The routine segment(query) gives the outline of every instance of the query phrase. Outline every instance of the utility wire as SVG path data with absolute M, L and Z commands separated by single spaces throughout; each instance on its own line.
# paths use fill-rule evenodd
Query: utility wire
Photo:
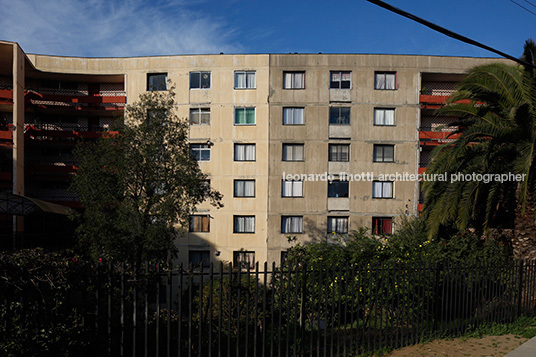
M 432 29 L 450 37 L 458 40 L 484 49 L 516 62 L 526 67 L 530 67 L 536 70 L 536 65 L 532 64 L 493 48 L 447 29 L 398 8 L 379 0 L 365 0 L 393 12 L 417 22 L 426 26 Z
M 530 13 L 536 16 L 536 13 L 528 9 L 524 6 L 512 0 L 509 1 L 511 2 L 525 10 Z
M 525 2 L 529 4 L 535 8 L 536 8 L 536 5 L 533 3 L 527 0 L 524 0 Z

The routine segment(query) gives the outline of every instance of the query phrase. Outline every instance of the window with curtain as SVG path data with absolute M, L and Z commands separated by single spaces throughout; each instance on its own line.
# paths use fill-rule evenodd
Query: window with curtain
M 254 125 L 256 124 L 255 113 L 255 107 L 238 107 L 236 108 L 235 109 L 235 119 L 234 124 L 237 125 Z
M 256 145 L 254 144 L 235 144 L 234 147 L 234 161 L 255 161 L 256 159 Z
M 251 270 L 255 269 L 255 252 L 253 251 L 234 251 L 233 254 L 233 265 L 238 268 L 247 270 L 247 269 Z
M 328 217 L 327 228 L 328 226 L 328 233 L 345 234 L 349 233 L 348 232 L 348 225 L 349 217 Z
M 210 108 L 191 108 L 190 111 L 190 124 L 193 125 L 210 125 Z
M 281 219 L 281 233 L 302 233 L 303 231 L 303 217 L 301 216 L 282 216 Z
M 377 126 L 394 126 L 395 124 L 395 109 L 391 108 L 375 108 L 374 111 L 374 125 Z
M 207 71 L 198 71 L 196 72 L 190 72 L 190 89 L 210 89 L 211 83 L 211 72 Z
M 207 144 L 190 144 L 190 148 L 192 156 L 198 161 L 210 161 L 210 146 Z
M 255 233 L 255 216 L 234 216 L 234 233 Z
M 328 197 L 345 198 L 349 197 L 349 181 L 346 181 L 334 180 L 332 181 L 328 181 Z
M 303 71 L 297 71 L 293 72 L 283 72 L 283 89 L 305 89 L 305 72 Z
M 210 251 L 208 250 L 190 250 L 189 253 L 189 262 L 190 266 L 195 267 L 201 267 L 206 268 L 210 267 Z
M 303 197 L 303 181 L 282 180 L 282 197 Z
M 255 197 L 255 180 L 234 180 L 234 197 Z
M 162 91 L 167 90 L 167 73 L 148 73 L 147 76 L 147 91 Z
M 373 161 L 376 162 L 394 162 L 394 145 L 383 145 L 375 144 L 373 148 Z
M 348 107 L 330 107 L 329 114 L 329 124 L 340 125 L 349 125 L 350 123 L 350 108 Z
M 378 90 L 395 90 L 396 88 L 396 72 L 375 72 L 375 89 Z
M 330 144 L 329 147 L 329 161 L 340 162 L 348 162 L 349 160 L 349 151 L 350 145 L 348 144 Z
M 256 87 L 256 72 L 254 71 L 235 71 L 235 83 L 234 88 L 237 89 L 255 89 Z
M 304 159 L 304 144 L 283 144 L 282 151 L 283 156 L 282 159 L 284 161 L 303 161 Z
M 330 74 L 330 89 L 350 89 L 351 87 L 351 71 L 331 71 Z
M 208 215 L 191 215 L 190 218 L 190 227 L 189 231 L 192 232 L 210 232 L 210 216 Z
M 380 235 L 385 234 L 392 234 L 392 217 L 373 217 L 372 220 L 372 234 Z
M 391 181 L 373 181 L 373 198 L 378 198 L 389 199 L 393 198 L 393 182 Z
M 304 123 L 304 108 L 300 107 L 286 107 L 284 108 L 283 109 L 283 125 L 303 125 Z

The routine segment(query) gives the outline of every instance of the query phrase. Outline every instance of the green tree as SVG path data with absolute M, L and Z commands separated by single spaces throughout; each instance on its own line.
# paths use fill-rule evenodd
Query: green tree
M 536 181 L 534 175 L 536 168 L 536 78 L 531 67 L 524 67 L 499 63 L 474 67 L 459 85 L 456 92 L 449 100 L 448 105 L 439 110 L 440 114 L 457 117 L 457 121 L 453 125 L 458 126 L 459 137 L 454 142 L 441 145 L 434 151 L 434 159 L 426 172 L 431 173 L 447 173 L 448 177 L 452 174 L 516 174 L 525 175 L 525 179 L 520 182 L 511 181 L 503 182 L 496 180 L 458 180 L 453 182 L 427 181 L 423 186 L 426 199 L 423 215 L 427 223 L 427 232 L 430 237 L 437 236 L 441 226 L 453 224 L 462 232 L 471 226 L 479 235 L 489 228 L 512 228 L 517 221 L 516 212 L 525 214 L 526 208 L 532 206 L 532 195 Z M 535 51 L 534 41 L 528 40 L 525 45 L 524 60 L 535 65 Z M 532 222 L 534 226 L 534 216 L 531 208 Z
M 153 258 L 164 258 L 175 251 L 174 241 L 178 227 L 187 225 L 190 215 L 201 202 L 208 200 L 216 207 L 221 207 L 221 194 L 210 187 L 206 175 L 202 173 L 195 158 L 191 155 L 188 140 L 188 121 L 177 117 L 173 87 L 168 91 L 151 91 L 141 94 L 137 102 L 126 107 L 124 122 L 117 129 L 96 142 L 85 142 L 76 147 L 75 156 L 80 164 L 71 189 L 78 195 L 84 209 L 79 218 L 81 223 L 77 230 L 80 245 L 89 251 L 93 257 L 101 257 L 136 263 Z

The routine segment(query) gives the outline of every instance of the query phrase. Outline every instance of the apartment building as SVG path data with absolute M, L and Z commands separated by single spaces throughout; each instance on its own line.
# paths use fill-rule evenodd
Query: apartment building
M 4 124 L 0 131 L 2 166 L 0 171 L 1 189 L 27 196 L 78 208 L 76 198 L 65 189 L 76 168 L 71 152 L 78 138 L 98 138 L 116 120 L 121 120 L 125 104 L 135 102 L 140 93 L 149 90 L 167 90 L 168 79 L 176 86 L 177 114 L 190 120 L 190 144 L 202 170 L 210 176 L 211 185 L 224 195 L 224 208 L 218 210 L 205 203 L 193 213 L 188 231 L 178 235 L 179 259 L 185 262 L 232 261 L 253 267 L 255 262 L 280 262 L 291 243 L 289 237 L 298 242 L 329 241 L 363 227 L 377 234 L 388 234 L 394 230 L 400 217 L 417 215 L 422 206 L 419 183 L 411 178 L 425 170 L 433 147 L 452 138 L 448 128 L 444 128 L 452 119 L 434 116 L 434 111 L 444 103 L 465 71 L 476 65 L 500 60 L 485 58 L 352 54 L 286 54 L 192 55 L 124 58 L 83 58 L 25 54 L 16 43 L 0 42 L 0 113 Z M 3 214 L 3 230 L 32 232 L 41 228 L 30 216 L 24 218 Z

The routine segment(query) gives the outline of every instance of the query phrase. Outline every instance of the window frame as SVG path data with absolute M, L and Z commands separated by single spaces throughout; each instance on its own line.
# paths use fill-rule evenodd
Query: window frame
M 351 107 L 344 107 L 334 106 L 329 108 L 329 125 L 342 125 L 347 126 L 351 125 Z M 341 111 L 344 109 L 348 109 L 348 115 L 347 119 L 349 121 L 346 123 L 337 123 L 333 122 L 332 124 L 332 119 L 336 117 L 332 117 L 332 112 L 338 111 L 338 116 L 335 118 L 340 119 L 345 117 L 341 116 Z
M 200 107 L 196 108 L 190 108 L 189 115 L 189 124 L 192 125 L 211 125 L 211 111 L 210 107 Z M 194 123 L 192 120 L 192 114 L 197 112 L 198 117 L 199 119 L 199 123 Z M 207 114 L 208 112 L 208 123 L 203 123 L 202 120 L 203 114 Z
M 210 89 L 211 87 L 211 71 L 190 71 L 189 74 L 189 89 L 192 90 L 203 90 Z M 195 74 L 199 74 L 199 86 L 197 87 L 193 87 L 192 84 L 192 75 Z M 201 78 L 203 74 L 208 74 L 208 86 L 204 87 L 203 86 L 202 82 L 202 78 Z
M 255 251 L 251 251 L 239 250 L 237 251 L 233 251 L 233 266 L 236 267 L 238 266 L 241 270 L 254 270 L 256 265 L 255 262 L 256 262 L 255 257 Z M 252 262 L 251 260 L 250 262 L 247 258 L 244 262 L 240 262 L 238 258 L 238 256 L 245 255 L 253 258 Z M 249 265 L 250 266 L 244 267 L 243 264 L 248 262 L 249 261 Z
M 211 159 L 211 146 L 208 144 L 194 143 L 190 143 L 190 152 L 198 162 L 210 161 Z M 208 159 L 204 160 L 201 153 L 208 151 L 209 155 L 208 154 Z M 199 153 L 199 157 L 196 155 L 194 155 L 194 151 Z
M 338 71 L 334 70 L 336 71 L 330 71 L 330 75 L 329 80 L 330 80 L 329 89 L 352 89 L 352 71 Z M 334 81 L 333 78 L 333 74 L 338 74 L 340 75 L 340 79 L 338 81 Z M 351 78 L 347 81 L 342 79 L 343 75 L 344 74 L 349 74 Z M 342 82 L 346 82 L 350 83 L 348 87 L 342 87 Z M 333 86 L 334 82 L 340 84 L 337 86 Z
M 374 74 L 374 89 L 377 90 L 397 90 L 398 83 L 397 80 L 397 72 L 395 71 L 375 71 Z M 387 84 L 387 75 L 394 75 L 394 88 L 386 88 Z M 383 76 L 385 77 L 383 82 L 384 84 L 383 86 L 379 86 L 379 83 L 378 76 Z
M 255 215 L 233 215 L 233 233 L 236 234 L 254 234 L 255 232 Z M 237 228 L 237 219 L 244 219 L 247 218 L 253 218 L 253 230 L 251 231 L 245 231 L 247 230 L 242 231 L 238 231 Z
M 303 234 L 303 216 L 287 215 L 282 215 L 281 218 L 281 233 L 284 234 Z M 294 218 L 295 220 L 296 218 L 299 222 L 299 230 L 297 231 L 292 231 L 293 223 Z M 290 230 L 287 231 L 286 228 L 287 228 L 286 219 L 290 219 Z
M 328 234 L 333 234 L 331 233 L 340 234 L 348 234 L 349 232 L 349 220 L 350 216 L 328 216 L 327 219 L 327 230 Z M 336 230 L 332 229 L 334 228 L 332 224 L 331 225 L 331 220 L 339 220 L 339 219 L 343 220 L 342 219 L 346 221 L 346 227 L 345 231 L 340 232 Z M 338 224 L 336 222 L 335 224 L 335 228 L 336 228 Z
M 286 180 L 282 179 L 281 182 L 281 197 L 284 198 L 303 198 L 304 196 L 304 191 L 303 189 L 304 185 L 304 181 L 300 180 Z M 296 195 L 293 193 L 297 190 L 295 190 L 294 183 L 298 183 L 297 182 L 301 183 L 301 195 Z M 292 182 L 290 195 L 285 195 L 286 191 L 285 190 L 285 182 Z
M 349 188 L 350 188 L 349 181 L 345 180 L 341 180 L 337 179 L 337 180 L 328 181 L 328 192 L 327 197 L 330 198 L 348 198 L 350 197 Z M 346 195 L 338 195 L 340 194 L 335 192 L 335 186 L 346 186 Z M 330 187 L 332 188 L 330 191 Z M 337 183 L 337 185 L 334 184 Z
M 296 126 L 305 125 L 305 107 L 283 107 L 282 110 L 282 124 L 286 126 L 286 125 L 291 126 Z M 295 116 L 294 111 L 296 110 L 301 110 L 302 114 L 301 116 L 302 120 L 302 123 L 295 123 L 294 121 Z M 292 123 L 287 123 L 285 122 L 286 118 L 287 118 L 286 113 L 287 110 L 292 110 Z
M 254 143 L 235 143 L 234 145 L 233 156 L 233 160 L 236 162 L 255 162 L 256 160 L 256 144 Z M 241 160 L 237 159 L 237 148 L 244 148 L 244 151 L 243 156 L 246 157 L 247 149 L 248 146 L 252 146 L 254 148 L 253 151 L 253 159 L 245 159 Z
M 300 143 L 282 143 L 282 161 L 289 162 L 301 162 L 305 161 L 305 145 Z M 301 159 L 295 159 L 294 156 L 295 151 L 293 148 L 292 152 L 293 154 L 291 159 L 290 160 L 285 158 L 285 148 L 289 148 L 287 147 L 302 147 L 302 155 Z
M 168 90 L 167 85 L 168 72 L 159 72 L 157 73 L 147 73 L 147 91 L 164 91 Z M 150 84 L 150 78 L 153 77 L 157 76 L 161 76 L 163 75 L 164 77 L 164 87 L 163 89 L 159 87 L 158 88 L 154 86 L 151 87 Z
M 396 126 L 396 113 L 395 109 L 397 108 L 390 108 L 376 107 L 374 108 L 373 119 L 373 125 L 376 126 Z M 393 113 L 393 124 L 385 124 L 385 116 L 386 118 L 385 112 L 387 111 L 392 111 Z M 383 111 L 384 113 L 383 119 L 383 123 L 379 124 L 376 121 L 376 115 L 377 111 Z
M 374 180 L 372 184 L 372 198 L 375 199 L 393 199 L 394 197 L 394 181 L 384 181 Z M 383 186 L 386 184 L 390 184 L 391 188 L 391 196 L 389 197 L 385 197 L 383 196 L 384 188 Z M 383 184 L 382 185 L 381 189 L 382 195 L 380 196 L 375 196 L 375 185 L 379 183 Z
M 375 235 L 391 235 L 393 232 L 393 217 L 372 217 L 372 234 Z M 389 221 L 390 223 L 390 232 L 384 232 L 383 229 L 384 228 L 383 223 L 385 221 Z M 381 226 L 381 232 L 378 232 L 378 228 L 380 228 Z
M 256 71 L 254 70 L 238 70 L 234 71 L 234 88 L 235 90 L 239 90 L 256 89 Z M 241 87 L 237 86 L 237 74 L 245 74 L 246 78 L 246 85 L 245 87 Z M 248 74 L 253 74 L 254 76 L 254 86 L 252 87 L 248 87 Z
M 255 179 L 235 179 L 233 182 L 233 197 L 238 198 L 255 198 L 256 196 L 256 186 Z M 253 182 L 253 195 L 237 195 L 237 183 L 241 182 L 245 183 L 249 182 Z M 244 186 L 244 193 L 246 192 L 245 185 Z
M 210 215 L 206 214 L 192 214 L 191 216 L 190 214 L 189 231 L 191 233 L 209 233 L 210 231 Z M 200 224 L 195 222 L 197 218 L 201 220 Z M 205 223 L 206 223 L 207 230 L 204 230 L 205 226 Z M 198 228 L 196 231 L 196 227 L 202 227 L 200 229 Z M 203 221 L 205 221 L 206 218 L 206 222 Z
M 349 162 L 350 160 L 350 144 L 328 144 L 328 161 L 331 162 Z M 340 153 L 340 150 L 337 150 L 335 157 L 333 156 L 332 149 L 332 148 L 336 147 L 346 147 L 347 149 L 347 155 L 346 160 L 344 160 L 344 156 Z
M 304 70 L 302 71 L 283 71 L 283 89 L 290 90 L 302 90 L 306 89 L 306 71 Z M 301 87 L 295 87 L 295 75 L 297 75 L 298 74 L 303 74 L 303 86 Z M 290 87 L 287 87 L 286 84 L 287 83 L 286 78 L 287 75 L 291 75 L 291 83 Z
M 256 124 L 256 107 L 235 107 L 234 110 L 234 125 L 237 126 L 255 126 Z M 252 123 L 237 123 L 237 111 L 239 111 L 240 110 L 244 110 L 245 114 L 244 118 L 245 118 L 247 122 L 247 114 L 248 110 L 253 110 L 253 114 L 254 122 Z
M 373 144 L 373 162 L 376 163 L 394 163 L 395 161 L 395 145 L 391 144 Z M 385 149 L 387 148 L 391 148 L 392 150 L 392 160 L 386 160 L 385 157 Z M 377 155 L 377 151 L 381 151 L 381 157 Z

